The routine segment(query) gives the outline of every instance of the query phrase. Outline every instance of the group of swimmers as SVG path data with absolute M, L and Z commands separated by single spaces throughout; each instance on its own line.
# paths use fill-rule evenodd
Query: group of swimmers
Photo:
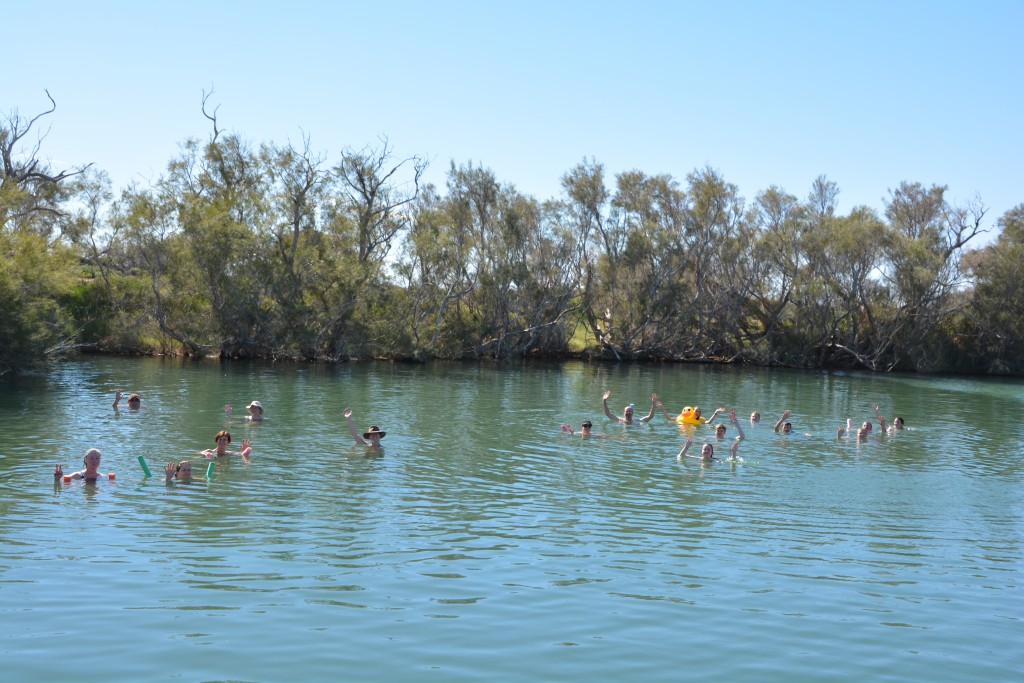
M 624 407 L 621 417 L 612 413 L 607 405 L 612 392 L 608 390 L 602 394 L 603 411 L 608 418 L 624 424 L 632 424 L 635 420 L 642 423 L 650 422 L 659 408 L 668 421 L 684 425 L 710 425 L 727 409 L 718 407 L 709 418 L 704 418 L 700 406 L 687 407 L 677 416 L 670 415 L 656 393 L 651 394 L 651 407 L 647 415 L 635 419 L 635 405 L 631 403 Z M 78 479 L 93 481 L 103 478 L 113 479 L 115 474 L 104 475 L 98 471 L 102 455 L 97 448 L 89 448 L 83 458 L 84 469 L 65 475 L 60 464 L 55 465 L 54 476 L 55 481 L 62 479 L 65 483 Z M 253 447 L 249 439 L 243 439 L 241 451 L 227 451 L 232 438 L 226 428 L 215 435 L 216 448 L 199 451 L 200 455 L 210 459 L 232 455 L 238 455 L 248 462 Z M 349 430 L 357 444 L 375 449 L 382 449 L 381 441 L 387 434 L 375 424 L 360 435 L 352 421 L 353 410 L 346 407 L 343 412 Z M 191 479 L 193 464 L 188 460 L 168 462 L 164 468 L 166 481 Z M 706 463 L 716 461 L 713 443 L 702 444 L 700 457 L 687 454 L 694 438 L 691 433 L 677 455 L 677 459 L 694 458 Z M 730 448 L 731 460 L 736 460 L 739 444 L 746 437 L 733 408 L 727 414 L 737 434 Z M 897 416 L 889 426 L 876 405 L 872 407 L 882 431 L 890 433 L 904 428 L 904 418 Z M 242 419 L 252 422 L 264 421 L 264 409 L 261 401 L 253 400 L 246 408 L 248 414 Z M 793 425 L 788 419 L 793 412 L 785 410 L 774 426 L 774 431 L 786 434 L 792 433 Z M 866 439 L 873 429 L 871 421 L 864 421 L 855 433 L 859 441 Z M 136 393 L 131 393 L 127 400 L 128 409 L 135 410 L 141 409 L 141 397 Z M 586 419 L 581 425 L 579 434 L 583 437 L 597 436 L 592 433 L 593 423 Z M 846 424 L 837 429 L 837 438 L 853 433 L 852 420 L 848 418 Z M 727 427 L 720 422 L 714 427 L 716 439 L 725 438 Z M 117 410 L 124 392 L 118 389 L 111 407 Z M 761 414 L 755 410 L 750 416 L 751 425 L 761 422 Z M 225 404 L 224 411 L 226 418 L 231 418 L 233 413 L 232 404 Z M 562 430 L 571 434 L 577 434 L 573 427 L 563 424 Z
M 68 483 L 74 480 L 84 480 L 94 482 L 101 479 L 115 479 L 114 473 L 104 474 L 99 471 L 102 455 L 98 448 L 88 448 L 83 457 L 83 469 L 64 475 L 62 464 L 55 465 L 54 480 Z M 200 455 L 210 459 L 232 455 L 237 455 L 247 462 L 252 451 L 252 441 L 244 438 L 240 451 L 229 451 L 228 447 L 231 442 L 231 433 L 226 429 L 218 431 L 214 438 L 215 448 L 199 451 Z M 381 440 L 387 434 L 374 424 L 361 436 L 354 426 L 352 420 L 352 409 L 346 408 L 344 413 L 349 429 L 357 444 L 378 449 L 382 449 Z M 192 476 L 192 463 L 188 460 L 168 462 L 164 468 L 166 481 L 189 480 Z M 265 419 L 263 404 L 255 399 L 246 408 L 248 414 L 241 419 L 251 422 L 261 422 Z M 127 397 L 127 407 L 131 410 L 141 410 L 141 396 L 133 392 Z M 124 391 L 117 389 L 112 405 L 113 409 L 118 410 Z M 225 404 L 224 409 L 225 418 L 230 419 L 233 415 L 232 404 Z M 140 459 L 140 463 L 148 476 L 149 471 L 144 461 Z
M 686 406 L 678 416 L 670 415 L 655 392 L 651 394 L 651 408 L 646 416 L 635 418 L 635 405 L 631 403 L 624 407 L 622 416 L 614 415 L 609 409 L 608 400 L 612 395 L 610 389 L 602 395 L 602 404 L 605 415 L 610 419 L 625 424 L 632 424 L 635 420 L 645 424 L 652 419 L 658 408 L 669 421 L 683 425 L 711 425 L 720 414 L 726 412 L 726 408 L 717 408 L 710 417 L 704 418 L 700 406 Z M 681 460 L 686 457 L 698 459 L 706 463 L 718 460 L 714 455 L 714 445 L 710 443 L 703 444 L 700 456 L 689 455 L 688 451 L 694 438 L 691 433 L 676 457 Z M 740 442 L 746 438 L 737 417 L 735 408 L 728 410 L 729 420 L 737 433 L 730 449 L 731 453 L 730 460 L 736 460 Z M 891 434 L 896 430 L 903 430 L 905 422 L 899 415 L 895 418 L 890 426 L 881 414 L 878 405 L 872 405 L 872 409 L 876 416 L 882 431 Z M 788 420 L 793 411 L 786 409 L 773 427 L 775 433 L 792 434 L 793 424 Z M 873 431 L 872 423 L 865 420 L 855 433 L 859 442 L 865 440 Z M 579 433 L 582 437 L 597 436 L 592 433 L 593 423 L 586 419 L 581 425 Z M 852 419 L 848 418 L 845 426 L 838 427 L 836 437 L 841 439 L 844 435 L 854 433 L 852 427 Z M 725 424 L 719 423 L 714 427 L 716 438 L 721 439 L 725 437 L 727 428 Z M 754 410 L 750 416 L 750 422 L 753 426 L 761 421 L 761 413 Z M 564 432 L 576 435 L 576 429 L 564 423 L 561 427 Z

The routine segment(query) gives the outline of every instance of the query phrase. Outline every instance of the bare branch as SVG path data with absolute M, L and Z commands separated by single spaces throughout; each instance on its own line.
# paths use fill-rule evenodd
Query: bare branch
M 201 108 L 203 115 L 213 123 L 213 133 L 210 143 L 216 142 L 220 132 L 217 122 L 217 113 L 220 105 L 213 109 L 213 113 L 211 114 L 207 111 L 206 107 L 208 99 L 211 97 L 214 92 L 212 88 L 208 94 L 205 90 L 203 92 Z

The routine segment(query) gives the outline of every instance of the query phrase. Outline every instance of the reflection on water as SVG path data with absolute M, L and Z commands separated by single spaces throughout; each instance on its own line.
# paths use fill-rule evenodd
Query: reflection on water
M 1020 383 L 662 366 L 594 366 L 577 363 L 534 367 L 353 365 L 334 368 L 98 358 L 68 365 L 49 374 L 0 383 L 0 584 L 5 670 L 15 680 L 267 680 L 389 680 L 717 680 L 1011 680 L 1019 670 L 1022 516 Z M 701 463 L 675 459 L 685 433 L 658 415 L 650 425 L 620 425 L 602 417 L 599 396 L 608 388 L 620 404 L 659 393 L 670 410 L 699 403 L 763 412 L 761 425 L 746 424 L 740 462 Z M 188 458 L 204 473 L 201 451 L 224 426 L 223 404 L 244 405 L 255 398 L 267 406 L 265 423 L 228 422 L 234 444 L 253 439 L 253 461 L 221 457 L 211 478 L 168 484 L 162 480 L 162 463 Z M 834 433 L 846 419 L 869 420 L 872 402 L 907 419 L 909 430 L 860 442 Z M 52 464 L 75 465 L 89 446 L 100 447 L 116 481 L 51 485 Z M 353 446 L 341 414 L 352 406 L 357 425 L 380 424 L 388 433 L 383 454 Z M 110 401 L 117 387 L 143 394 L 142 411 L 110 410 Z M 588 417 L 602 438 L 583 440 L 558 430 Z M 800 435 L 782 437 L 770 428 L 787 407 Z M 142 454 L 157 477 L 145 478 L 135 457 Z M 701 427 L 694 444 L 715 438 Z

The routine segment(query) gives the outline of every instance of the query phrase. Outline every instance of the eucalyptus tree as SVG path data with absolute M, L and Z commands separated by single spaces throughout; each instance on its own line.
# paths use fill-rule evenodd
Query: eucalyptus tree
M 216 112 L 206 110 L 207 94 L 203 102 L 203 112 L 213 126 L 205 143 L 193 138 L 185 142 L 178 157 L 169 164 L 167 174 L 160 181 L 162 195 L 175 201 L 178 224 L 196 276 L 203 284 L 216 325 L 216 338 L 206 340 L 228 355 L 261 355 L 274 342 L 274 330 L 266 325 L 260 307 L 265 295 L 265 245 L 257 238 L 270 218 L 268 174 L 259 153 L 238 134 L 222 134 Z
M 610 216 L 610 193 L 605 184 L 604 166 L 593 160 L 585 160 L 563 175 L 561 182 L 563 196 L 558 206 L 559 219 L 565 236 L 574 246 L 571 267 L 576 269 L 579 289 L 581 315 L 601 348 L 619 358 L 623 357 L 617 341 L 617 331 L 613 329 L 615 317 L 611 304 L 614 298 L 606 293 L 615 290 L 618 279 L 618 255 L 625 246 L 624 232 L 614 225 Z
M 611 219 L 626 240 L 613 265 L 611 256 L 607 256 L 608 267 L 603 272 L 616 274 L 605 290 L 606 323 L 610 323 L 605 335 L 615 339 L 620 351 L 635 356 L 670 357 L 679 345 L 685 325 L 680 325 L 680 308 L 689 296 L 682 276 L 687 265 L 681 237 L 686 216 L 686 197 L 676 181 L 669 175 L 649 176 L 635 170 L 616 175 L 616 191 L 611 202 Z
M 201 355 L 217 347 L 210 345 L 216 334 L 209 298 L 203 285 L 195 275 L 197 268 L 186 240 L 181 233 L 178 218 L 177 198 L 167 193 L 164 185 L 158 184 L 152 188 L 143 188 L 133 185 L 122 192 L 112 222 L 118 233 L 118 240 L 125 257 L 125 266 L 138 269 L 148 276 L 148 293 L 133 300 L 136 306 L 125 306 L 126 317 L 112 342 L 133 349 L 147 348 L 150 335 L 164 335 L 177 342 L 191 355 Z M 155 342 L 156 350 L 170 350 Z
M 680 298 L 680 313 L 690 322 L 684 352 L 688 358 L 719 359 L 723 353 L 732 355 L 735 347 L 731 344 L 723 344 L 720 335 L 722 329 L 735 326 L 737 314 L 742 304 L 740 292 L 728 276 L 730 269 L 724 265 L 724 257 L 729 253 L 727 249 L 738 238 L 744 210 L 744 203 L 735 185 L 726 181 L 716 170 L 708 167 L 691 172 L 687 177 L 686 207 L 681 238 L 687 252 L 687 277 L 684 283 L 685 291 Z
M 786 357 L 788 331 L 800 317 L 790 313 L 799 283 L 800 272 L 806 260 L 802 238 L 807 218 L 807 206 L 794 197 L 774 185 L 755 196 L 743 224 L 743 235 L 748 247 L 741 252 L 749 277 L 750 288 L 747 303 L 748 316 L 741 323 L 745 338 L 745 357 L 755 362 L 770 364 L 782 362 Z
M 409 216 L 406 210 L 417 197 L 422 176 L 429 164 L 418 155 L 397 159 L 385 137 L 380 147 L 368 147 L 358 150 L 346 149 L 333 171 L 342 200 L 335 209 L 348 213 L 356 232 L 354 240 L 360 265 L 371 260 L 381 262 L 386 259 L 397 235 L 409 227 Z
M 810 321 L 805 340 L 808 350 L 807 361 L 814 366 L 826 366 L 834 363 L 849 364 L 851 356 L 854 364 L 877 370 L 888 349 L 884 331 L 888 317 L 887 300 L 877 280 L 882 253 L 880 238 L 886 228 L 874 211 L 867 207 L 855 207 L 848 216 L 829 216 L 823 224 L 828 228 L 811 231 L 805 237 L 807 286 L 815 288 L 817 292 L 814 303 L 803 308 L 802 315 Z
M 964 283 L 960 262 L 964 249 L 972 239 L 983 231 L 981 224 L 986 211 L 977 201 L 965 207 L 952 206 L 945 198 L 946 186 L 933 186 L 927 189 L 919 183 L 902 182 L 890 195 L 884 208 L 889 227 L 884 244 L 886 260 L 881 272 L 892 290 L 894 314 L 898 320 L 891 338 L 892 352 L 890 367 L 910 367 L 914 369 L 937 369 L 946 361 L 936 353 L 949 342 L 943 335 L 943 324 L 959 306 L 953 295 Z
M 117 228 L 111 222 L 113 195 L 108 174 L 90 168 L 70 181 L 77 199 L 60 220 L 60 231 L 64 239 L 75 248 L 84 267 L 70 298 L 77 325 L 81 327 L 80 339 L 83 344 L 95 345 L 101 343 L 117 325 L 116 320 L 124 304 L 123 267 L 117 251 Z
M 49 163 L 40 158 L 40 152 L 45 133 L 40 132 L 35 138 L 30 138 L 37 124 L 56 110 L 56 104 L 49 92 L 45 91 L 50 104 L 48 109 L 31 117 L 25 117 L 15 110 L 6 115 L 0 123 L 0 162 L 2 166 L 0 177 L 0 231 L 9 232 L 17 231 L 36 235 L 49 242 L 62 236 L 59 231 L 69 203 L 74 196 L 74 189 L 68 181 L 83 173 L 91 167 L 91 163 L 60 170 L 52 169 Z
M 536 290 L 521 288 L 530 278 L 532 257 L 540 243 L 540 213 L 536 201 L 521 194 L 513 186 L 500 183 L 491 170 L 469 164 L 456 167 L 453 162 L 449 172 L 446 215 L 452 224 L 452 235 L 469 246 L 465 265 L 471 282 L 468 290 L 459 302 L 466 338 L 466 352 L 474 356 L 487 355 L 501 358 L 523 350 L 519 332 L 541 321 L 522 319 L 523 305 L 513 306 L 514 300 L 523 303 L 523 293 Z
M 34 116 L 24 117 L 14 110 L 0 121 L 0 274 L 0 373 L 35 364 L 49 356 L 62 354 L 78 344 L 78 332 L 71 317 L 61 302 L 74 286 L 74 257 L 66 233 L 73 223 L 69 218 L 79 190 L 72 181 L 90 168 L 91 163 L 57 171 L 39 156 L 45 133 L 37 133 L 36 125 L 56 110 L 56 103 L 47 91 L 50 107 Z
M 316 302 L 327 303 L 321 298 L 334 288 L 333 248 L 325 248 L 328 239 L 323 230 L 321 220 L 329 174 L 324 167 L 324 159 L 311 150 L 309 139 L 304 137 L 302 146 L 263 144 L 258 157 L 265 173 L 267 212 L 266 220 L 254 226 L 261 251 L 265 258 L 255 264 L 266 291 L 259 304 L 259 310 L 269 334 L 269 351 L 275 355 L 298 355 L 307 359 L 319 358 L 325 351 L 321 346 L 325 312 Z
M 474 287 L 473 269 L 470 264 L 473 241 L 449 215 L 450 204 L 440 196 L 432 185 L 428 185 L 411 208 L 412 224 L 397 260 L 396 269 L 408 298 L 408 305 L 398 312 L 405 314 L 404 328 L 410 341 L 412 353 L 417 357 L 458 357 L 461 353 L 463 336 L 458 316 L 451 315 L 449 309 L 457 309 L 462 298 L 468 295 Z
M 1024 280 L 1021 276 L 1021 265 L 1024 261 L 1024 204 L 1020 204 L 1005 213 L 997 222 L 1001 232 L 994 243 L 972 253 L 968 260 L 974 283 L 968 312 L 976 329 L 978 361 L 979 369 L 996 374 L 1024 374 Z
M 381 312 L 394 306 L 392 299 L 396 294 L 388 277 L 392 248 L 410 227 L 412 207 L 420 191 L 420 183 L 428 163 L 419 156 L 397 157 L 385 137 L 380 146 L 368 146 L 358 150 L 344 148 L 338 162 L 328 171 L 322 191 L 320 255 L 327 260 L 317 271 L 322 286 L 312 294 L 319 304 L 318 333 L 330 346 L 332 355 L 342 356 L 352 352 L 369 352 L 373 347 L 394 354 L 394 340 L 403 336 L 394 317 Z

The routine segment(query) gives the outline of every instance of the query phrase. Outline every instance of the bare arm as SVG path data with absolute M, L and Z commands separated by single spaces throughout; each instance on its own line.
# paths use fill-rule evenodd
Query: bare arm
M 730 420 L 736 430 L 738 434 L 737 441 L 745 439 L 745 435 L 740 424 L 739 423 L 736 414 L 735 409 L 731 409 L 729 414 Z M 734 452 L 737 446 L 735 444 L 733 447 Z
M 604 392 L 603 397 L 603 408 L 606 415 L 609 419 L 613 419 L 619 422 L 625 422 L 624 418 L 622 418 L 611 413 L 608 406 L 608 399 L 611 395 L 611 391 L 609 390 Z
M 645 417 L 639 418 L 639 421 L 645 423 L 650 421 L 654 417 L 657 401 L 657 394 L 652 392 L 651 397 L 651 407 L 649 413 Z
M 711 417 L 706 420 L 704 424 L 711 424 L 717 417 L 720 413 L 725 412 L 724 408 L 720 407 L 715 410 Z
M 674 424 L 676 421 L 675 417 L 671 416 L 667 411 L 661 401 L 657 401 L 655 406 L 661 409 L 666 419 Z
M 791 414 L 791 410 L 785 410 L 781 417 L 774 426 L 774 431 L 777 432 L 780 430 L 781 426 Z
M 877 405 L 872 405 L 872 409 L 875 413 L 880 425 L 881 429 L 885 430 L 887 426 L 885 418 L 882 415 L 879 410 L 879 406 Z
M 115 397 L 112 403 L 112 408 L 117 409 L 119 406 L 119 402 L 122 397 L 123 392 L 120 388 L 116 392 Z
M 678 459 L 682 459 L 687 456 L 687 453 L 693 441 L 693 437 L 689 436 L 686 441 L 684 445 L 680 451 L 677 456 Z
M 358 445 L 369 445 L 367 441 L 363 439 L 363 438 L 355 428 L 352 421 L 352 411 L 350 408 L 346 408 L 343 414 L 346 419 L 349 430 Z

